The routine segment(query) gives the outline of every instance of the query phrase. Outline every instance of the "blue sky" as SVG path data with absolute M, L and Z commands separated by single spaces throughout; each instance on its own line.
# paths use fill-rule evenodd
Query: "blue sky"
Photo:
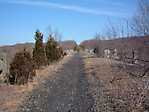
M 54 29 L 57 29 L 63 36 L 62 35 L 62 40 L 74 40 L 78 43 L 84 40 L 88 39 L 93 38 L 96 32 L 102 32 L 105 27 L 107 24 L 108 17 L 114 24 L 119 24 L 122 20 L 131 18 L 135 11 L 137 3 L 137 0 L 0 0 L 0 45 L 3 45 L 27 42 L 33 42 L 34 40 L 34 32 L 38 29 L 44 33 L 46 39 L 46 35 L 48 31 L 48 27 L 50 26 Z

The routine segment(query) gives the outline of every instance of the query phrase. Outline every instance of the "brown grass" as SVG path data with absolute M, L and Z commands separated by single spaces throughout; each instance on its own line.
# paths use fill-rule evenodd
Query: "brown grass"
M 72 57 L 65 57 L 64 59 L 56 63 L 54 63 L 48 66 L 36 71 L 37 75 L 35 77 L 32 82 L 28 82 L 28 84 L 22 85 L 21 86 L 15 85 L 11 85 L 1 84 L 0 87 L 0 112 L 15 112 L 17 108 L 17 106 L 21 105 L 21 104 L 25 99 L 28 94 L 28 93 L 32 92 L 33 89 L 38 87 L 40 83 L 44 80 L 48 78 L 52 78 L 54 76 L 52 76 L 54 72 L 55 72 L 63 66 L 63 64 L 64 64 Z
M 114 61 L 107 59 L 101 59 L 93 58 L 89 59 L 86 59 L 85 62 L 85 67 L 87 71 L 89 81 L 92 74 L 94 74 L 97 80 L 100 81 L 100 85 L 98 85 L 100 89 L 100 92 L 102 89 L 102 92 L 99 93 L 103 95 L 103 96 L 106 101 L 104 102 L 103 103 L 107 106 L 102 108 L 110 108 L 108 112 L 142 112 L 149 109 L 149 107 L 148 109 L 149 104 L 146 104 L 146 101 L 148 101 L 147 97 L 149 96 L 149 92 L 148 88 L 145 88 L 148 86 L 146 82 L 147 82 L 149 78 L 148 77 L 142 78 L 138 78 L 129 76 L 125 71 L 122 71 L 115 66 L 114 68 L 113 65 L 117 65 L 119 62 Z M 98 98 L 96 99 L 100 100 L 100 98 Z M 101 110 L 101 108 L 98 109 Z M 104 103 L 106 102 L 107 104 Z

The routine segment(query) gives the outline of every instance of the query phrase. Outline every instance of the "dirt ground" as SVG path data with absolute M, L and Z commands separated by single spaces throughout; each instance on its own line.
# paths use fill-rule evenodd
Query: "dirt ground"
M 61 69 L 60 69 L 55 73 L 54 74 L 52 78 L 46 78 L 48 79 L 44 80 L 44 83 L 40 84 L 39 88 L 34 89 L 32 93 L 24 102 L 23 105 L 21 105 L 17 112 L 94 112 L 94 100 L 91 95 L 88 91 L 89 86 L 88 82 L 84 73 L 84 65 L 82 59 L 79 54 L 75 54 L 66 64 L 65 63 Z
M 78 53 L 73 56 L 68 56 L 59 62 L 51 65 L 41 70 L 37 70 L 37 75 L 33 82 L 23 86 L 16 86 L 0 85 L 0 112 L 61 112 L 149 112 L 149 76 L 145 76 L 140 78 L 132 76 L 122 69 L 121 68 L 122 63 L 120 62 L 108 59 L 91 57 L 84 54 L 79 55 Z
M 90 87 L 90 91 L 94 97 L 97 110 L 97 112 L 148 112 L 149 110 L 149 98 L 148 100 L 149 92 L 149 85 L 148 76 L 143 78 L 139 78 L 133 77 L 128 74 L 124 71 L 119 68 L 118 65 L 120 65 L 120 62 L 114 61 L 109 59 L 97 58 L 86 58 L 84 59 L 85 65 L 85 67 L 87 78 L 89 82 Z

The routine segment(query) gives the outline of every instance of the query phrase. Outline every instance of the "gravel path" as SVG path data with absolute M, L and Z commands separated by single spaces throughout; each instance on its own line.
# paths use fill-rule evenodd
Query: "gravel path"
M 92 96 L 88 93 L 89 85 L 83 70 L 84 70 L 84 67 L 83 62 L 81 58 L 77 53 L 76 55 L 72 57 L 72 58 L 68 63 L 64 64 L 63 68 L 62 68 L 55 73 L 53 78 L 49 78 L 42 82 L 42 84 L 40 84 L 40 87 L 35 89 L 28 98 L 18 110 L 18 112 L 94 112 L 93 108 L 94 102 Z

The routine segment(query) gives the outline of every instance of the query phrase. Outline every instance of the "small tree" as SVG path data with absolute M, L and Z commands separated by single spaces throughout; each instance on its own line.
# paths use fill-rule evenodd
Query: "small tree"
M 33 50 L 33 59 L 35 63 L 37 68 L 40 68 L 38 67 L 42 66 L 46 65 L 47 61 L 46 63 L 46 56 L 44 47 L 43 42 L 43 35 L 38 29 L 35 33 L 35 42 L 36 40 L 35 44 L 35 48 Z
M 49 63 L 57 60 L 62 57 L 63 53 L 63 50 L 62 49 L 54 39 L 51 34 L 50 36 L 49 34 L 49 38 L 46 45 L 46 53 L 47 59 Z
M 16 54 L 14 58 L 13 61 L 10 65 L 10 73 L 8 77 L 10 84 L 23 84 L 27 83 L 29 78 L 31 78 L 32 79 L 35 74 L 33 61 L 31 57 L 30 53 L 25 50 L 17 53 Z
M 52 62 L 53 60 L 53 51 L 54 53 L 53 48 L 53 39 L 52 38 L 49 38 L 46 44 L 46 48 L 45 49 L 48 62 Z M 51 37 L 51 35 L 49 36 Z
M 57 57 L 58 59 L 62 58 L 64 53 L 63 54 L 63 50 L 62 47 L 58 46 L 57 47 Z

